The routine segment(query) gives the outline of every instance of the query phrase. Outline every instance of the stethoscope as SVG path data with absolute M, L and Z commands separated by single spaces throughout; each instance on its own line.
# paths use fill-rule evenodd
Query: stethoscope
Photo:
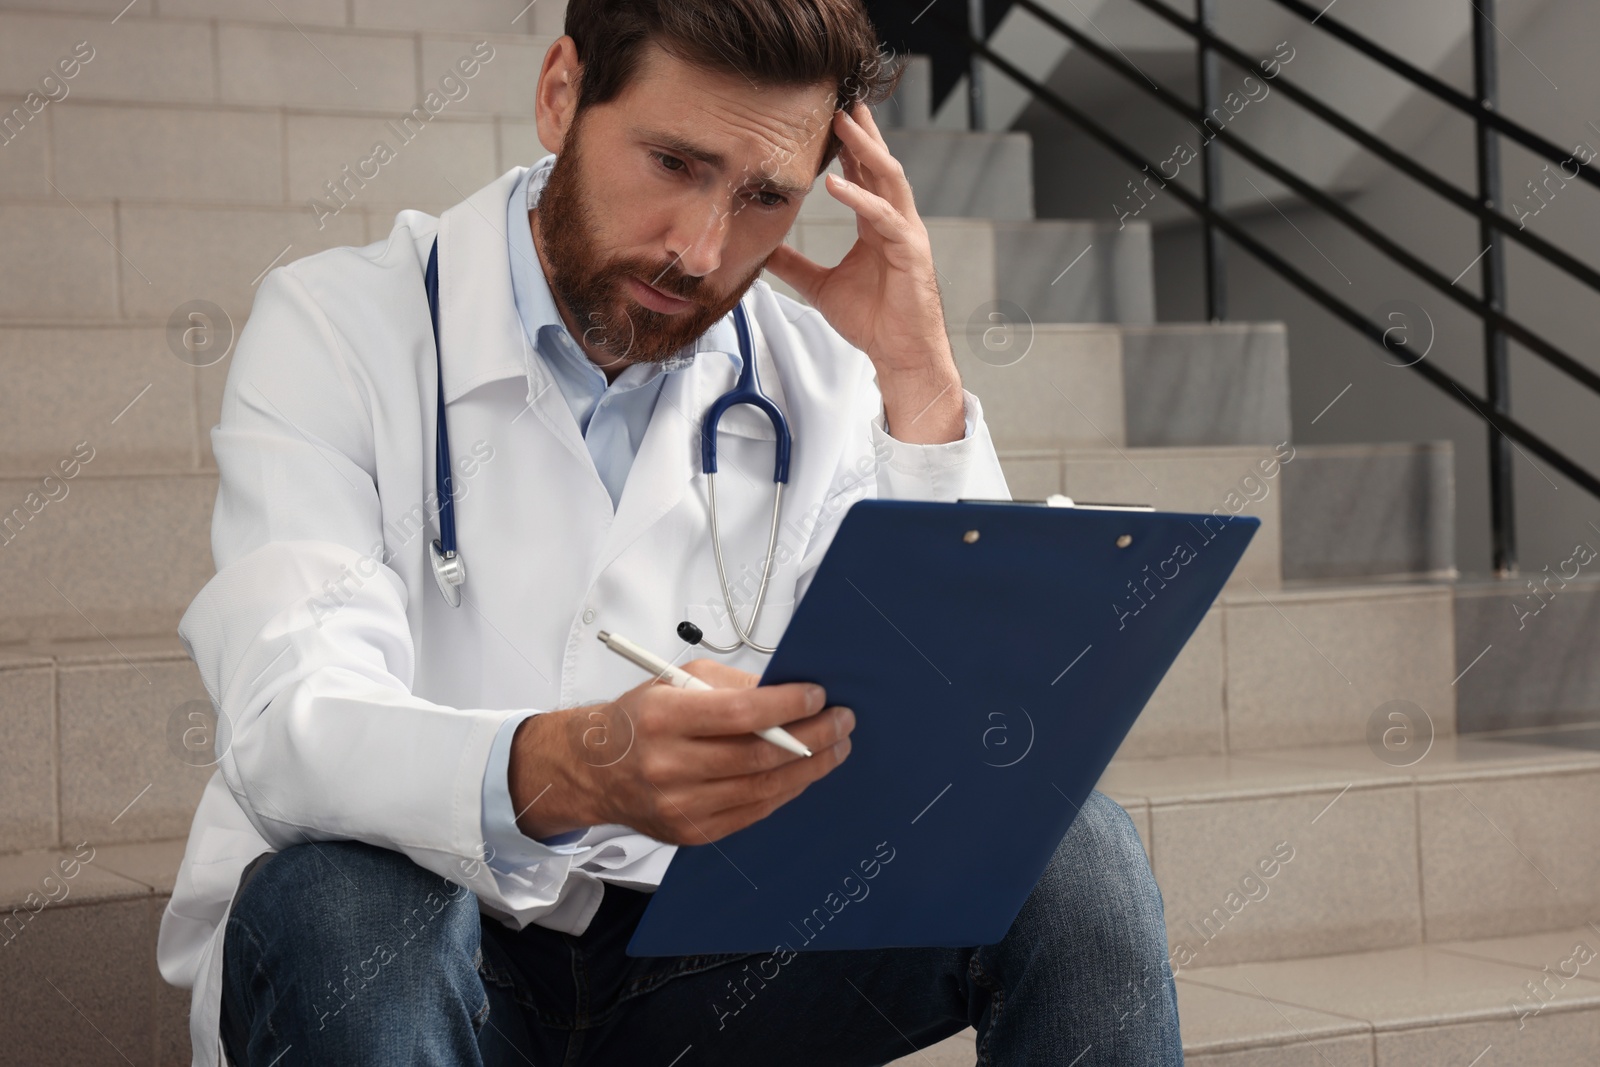
M 785 416 L 760 388 L 749 321 L 741 302 L 732 310 L 742 365 L 735 387 L 714 401 L 707 410 L 701 432 L 702 469 L 707 478 L 711 541 L 718 575 L 729 619 L 738 641 L 726 648 L 707 642 L 698 626 L 686 620 L 676 630 L 685 641 L 725 655 L 746 646 L 762 654 L 772 654 L 776 648 L 758 644 L 751 635 L 755 629 L 769 580 L 775 551 L 783 489 L 788 480 L 792 438 Z M 748 624 L 740 625 L 727 578 L 718 525 L 715 484 L 718 467 L 716 441 L 720 418 L 731 408 L 744 403 L 756 407 L 770 419 L 775 433 L 774 499 L 763 572 Z M 426 270 L 425 283 L 434 338 L 438 378 L 436 426 L 436 483 L 440 493 L 438 517 L 439 536 L 429 544 L 433 573 L 443 598 L 452 607 L 459 607 L 466 574 L 465 562 L 457 546 L 452 473 L 444 395 L 438 288 L 438 246 L 435 240 Z

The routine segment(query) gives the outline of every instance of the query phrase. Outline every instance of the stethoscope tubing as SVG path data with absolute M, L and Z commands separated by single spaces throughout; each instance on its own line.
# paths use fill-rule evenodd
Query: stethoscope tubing
M 732 309 L 742 363 L 735 387 L 714 401 L 707 410 L 701 432 L 702 471 L 707 477 L 710 532 L 717 572 L 736 643 L 724 648 L 701 638 L 699 644 L 712 651 L 727 655 L 747 646 L 765 655 L 776 650 L 752 639 L 771 575 L 784 488 L 788 481 L 793 439 L 784 413 L 761 391 L 751 328 L 742 301 Z M 716 501 L 717 437 L 720 418 L 730 409 L 741 404 L 754 406 L 769 418 L 775 432 L 774 499 L 761 581 L 747 626 L 740 623 L 733 601 L 722 550 Z M 439 499 L 438 515 L 439 535 L 430 546 L 435 576 L 444 599 L 453 607 L 460 606 L 460 586 L 465 582 L 465 565 L 457 547 L 452 471 L 444 393 L 440 320 L 438 241 L 434 240 L 424 278 L 429 305 L 437 368 L 435 478 Z

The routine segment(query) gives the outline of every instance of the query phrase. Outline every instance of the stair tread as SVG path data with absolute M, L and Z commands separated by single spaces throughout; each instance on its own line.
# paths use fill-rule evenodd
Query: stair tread
M 1451 941 L 1349 953 L 1200 967 L 1178 967 L 1177 984 L 1186 1055 L 1196 1055 L 1352 1041 L 1376 1034 L 1440 1030 L 1471 1024 L 1490 1024 L 1506 1044 L 1519 1039 L 1519 997 L 1522 1013 L 1600 1012 L 1600 969 L 1570 971 L 1577 945 L 1595 944 L 1600 925 L 1588 924 L 1504 937 Z M 57 896 L 63 883 L 69 892 L 51 907 L 103 904 L 130 898 L 170 893 L 185 844 L 180 838 L 149 843 L 102 847 L 67 880 L 57 873 L 58 860 L 73 855 L 70 850 L 35 851 L 0 857 L 0 903 L 8 908 L 25 904 L 29 892 L 45 897 L 44 878 L 57 875 L 48 891 Z M 945 1066 L 971 1062 L 975 1032 L 970 1028 L 899 1062 Z M 1524 993 L 1525 983 L 1539 979 L 1549 968 L 1569 975 L 1542 1006 Z
M 114 853 L 144 846 L 93 846 L 91 842 L 82 852 L 75 848 L 36 850 L 0 855 L 0 910 L 7 912 L 19 907 L 36 913 L 46 907 L 62 907 L 148 896 L 158 891 L 149 882 L 115 868 L 120 867 L 153 875 L 162 862 L 127 862 L 128 856 L 119 856 L 115 867 L 101 861 Z M 183 842 L 178 841 L 177 860 L 181 861 Z M 159 891 L 170 893 L 170 885 Z M 175 878 L 176 862 L 172 866 Z
M 1408 1032 L 1410 1041 L 1437 1041 L 1437 1050 L 1406 1062 L 1457 1062 L 1438 1053 L 1465 1043 L 1464 1064 L 1487 1043 L 1539 1056 L 1538 1062 L 1564 1062 L 1558 1057 L 1547 1058 L 1549 1046 L 1571 1038 L 1545 1027 L 1523 1037 L 1523 1029 L 1536 1021 L 1521 1014 L 1537 1006 L 1523 988 L 1542 968 L 1571 960 L 1576 943 L 1596 944 L 1596 928 L 1582 927 L 1505 938 L 1444 943 L 1337 955 L 1182 970 L 1176 979 L 1185 1055 L 1194 1057 L 1279 1049 L 1296 1056 L 1296 1046 L 1306 1047 L 1304 1062 L 1370 1063 L 1372 1035 Z M 976 1032 L 970 1028 L 918 1054 L 895 1061 L 891 1067 L 954 1067 L 971 1063 Z M 1600 973 L 1591 969 L 1566 982 L 1547 1005 L 1550 1013 L 1600 1012 Z M 1335 1044 L 1355 1056 L 1333 1060 L 1312 1058 Z M 1116 1005 L 1121 1012 L 1137 1005 Z
M 107 662 L 121 663 L 159 660 L 186 659 L 189 655 L 174 632 L 152 634 L 129 634 L 87 638 L 71 638 L 0 644 L 0 668 L 48 664 L 79 665 Z
M 1576 941 L 1595 942 L 1595 932 L 1587 926 L 1483 941 L 1458 941 L 1326 956 L 1234 964 L 1182 970 L 1178 977 L 1180 988 L 1186 985 L 1236 994 L 1251 1000 L 1321 1013 L 1374 1032 L 1474 1021 L 1516 1021 L 1517 1013 L 1511 1004 L 1545 964 L 1554 968 L 1569 956 Z M 1592 966 L 1568 981 L 1556 998 L 1559 1010 L 1600 1010 L 1600 979 Z M 1184 1030 L 1195 1043 L 1193 1051 L 1207 1050 L 1245 1035 L 1215 1033 L 1220 1017 L 1200 1017 Z
M 1120 802 L 1135 801 L 1166 805 L 1240 798 L 1388 787 L 1400 784 L 1443 784 L 1462 781 L 1600 770 L 1600 751 L 1531 742 L 1527 738 L 1544 735 L 1524 733 L 1518 741 L 1447 734 L 1436 735 L 1425 755 L 1411 766 L 1392 766 L 1379 759 L 1367 745 L 1358 743 L 1309 746 L 1237 754 L 1114 759 L 1098 787 Z

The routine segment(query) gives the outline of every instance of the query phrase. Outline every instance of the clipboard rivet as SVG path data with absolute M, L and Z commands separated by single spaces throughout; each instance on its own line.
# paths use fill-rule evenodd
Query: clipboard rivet
M 978 530 L 968 530 L 963 536 L 964 543 L 969 544 L 973 544 L 979 540 L 980 534 Z
M 1132 536 L 1126 533 L 1119 536 L 1116 541 L 1117 547 L 1124 549 L 1128 547 L 1132 544 Z

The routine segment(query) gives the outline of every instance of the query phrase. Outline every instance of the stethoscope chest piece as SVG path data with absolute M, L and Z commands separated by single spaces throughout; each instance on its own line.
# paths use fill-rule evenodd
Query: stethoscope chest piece
M 432 568 L 438 587 L 447 604 L 453 608 L 459 607 L 461 599 L 461 585 L 466 581 L 466 571 L 463 557 L 458 552 L 444 553 L 439 538 L 429 542 L 429 551 Z

